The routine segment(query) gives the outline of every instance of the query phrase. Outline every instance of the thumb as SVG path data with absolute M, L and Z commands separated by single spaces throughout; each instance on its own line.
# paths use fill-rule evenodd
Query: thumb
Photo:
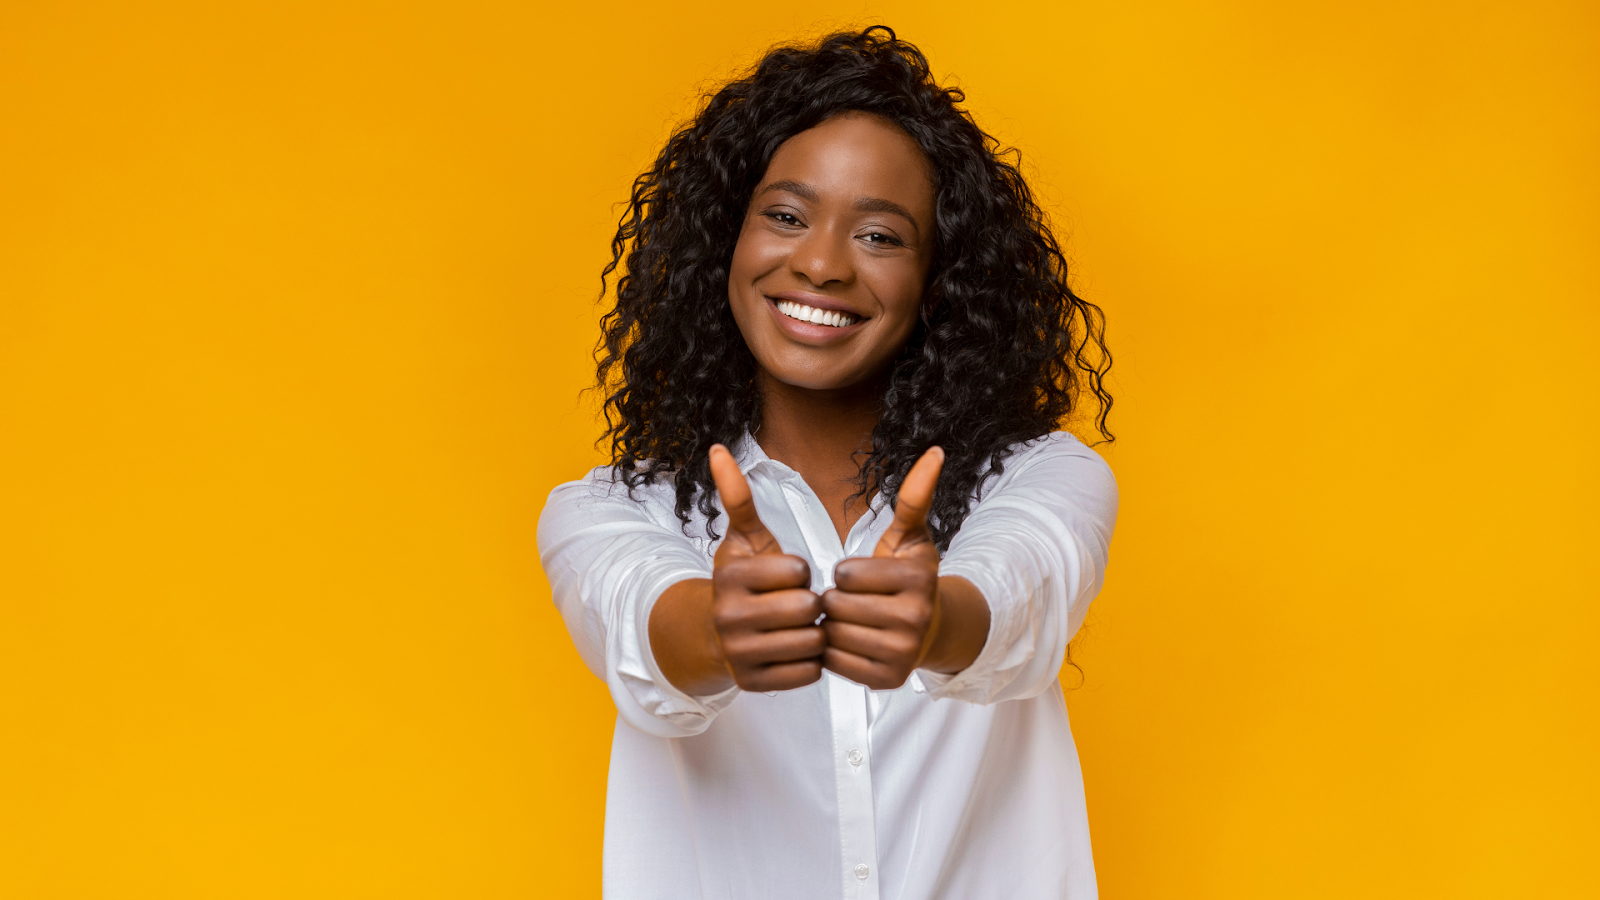
M 897 556 L 919 544 L 933 542 L 926 523 L 945 456 L 942 448 L 935 446 L 926 451 L 906 476 L 898 492 L 894 519 L 874 550 L 874 557 Z
M 709 451 L 709 462 L 713 479 L 723 507 L 729 518 L 729 533 L 717 555 L 721 558 L 726 551 L 734 558 L 782 553 L 777 540 L 760 520 L 755 507 L 751 490 L 736 461 L 723 444 L 714 444 Z

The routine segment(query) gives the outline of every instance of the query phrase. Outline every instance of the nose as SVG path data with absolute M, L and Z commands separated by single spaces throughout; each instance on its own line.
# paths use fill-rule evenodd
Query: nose
M 853 281 L 854 271 L 849 245 L 849 235 L 841 229 L 822 227 L 810 228 L 795 247 L 790 259 L 790 268 L 796 273 L 806 278 L 813 286 L 820 287 L 831 282 L 847 284 Z

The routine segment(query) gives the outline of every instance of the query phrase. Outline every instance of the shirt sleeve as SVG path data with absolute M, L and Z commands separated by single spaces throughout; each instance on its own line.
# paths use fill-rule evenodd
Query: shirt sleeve
M 551 494 L 538 523 L 538 542 L 542 565 L 552 587 L 554 601 L 586 666 L 606 683 L 622 719 L 636 729 L 655 736 L 680 737 L 702 733 L 720 710 L 733 701 L 737 687 L 710 697 L 696 698 L 675 688 L 660 672 L 649 645 L 648 622 L 654 603 L 668 587 L 684 579 L 711 577 L 712 558 L 679 530 L 664 526 L 621 485 L 612 482 L 609 469 L 596 469 L 588 478 L 558 486 Z
M 984 705 L 1041 694 L 1058 676 L 1068 641 L 1075 634 L 1103 581 L 1118 503 L 1117 488 L 1109 466 L 1094 452 L 1069 434 L 1057 432 L 1012 458 L 1010 467 L 983 493 L 957 534 L 940 566 L 940 575 L 965 577 L 981 591 L 990 608 L 990 631 L 984 647 L 971 666 L 953 675 L 921 670 L 917 674 L 934 698 L 950 697 Z

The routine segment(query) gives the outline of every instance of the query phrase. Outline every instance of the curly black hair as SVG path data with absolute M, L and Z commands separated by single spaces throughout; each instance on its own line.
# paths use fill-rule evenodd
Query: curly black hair
M 754 359 L 734 321 L 727 293 L 731 260 L 749 200 L 776 149 L 791 137 L 846 111 L 872 114 L 894 123 L 914 139 L 932 165 L 936 198 L 936 240 L 920 321 L 891 369 L 881 417 L 860 465 L 858 488 L 877 487 L 892 504 L 899 482 L 927 447 L 941 445 L 946 457 L 929 522 L 940 549 L 947 548 L 988 478 L 1000 473 L 1013 445 L 1043 436 L 1077 413 L 1086 393 L 1096 400 L 1092 422 L 1104 441 L 1114 439 L 1105 424 L 1112 400 L 1103 382 L 1111 364 L 1101 310 L 1072 292 L 1064 258 L 1009 149 L 1005 151 L 958 105 L 965 94 L 936 84 L 924 55 L 885 26 L 771 49 L 752 70 L 711 94 L 690 122 L 671 136 L 651 168 L 636 178 L 601 277 L 603 301 L 608 277 L 621 266 L 614 307 L 604 315 L 596 356 L 613 468 L 630 490 L 666 477 L 676 486 L 676 512 L 687 527 L 695 503 L 712 524 L 718 516 L 707 452 L 714 443 L 731 444 L 760 424 L 761 406 Z

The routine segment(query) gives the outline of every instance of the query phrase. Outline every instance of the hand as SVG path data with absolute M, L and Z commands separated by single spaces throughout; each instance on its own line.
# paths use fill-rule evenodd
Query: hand
M 648 625 L 650 645 L 658 666 L 671 683 L 690 695 L 710 696 L 736 685 L 749 690 L 768 691 L 798 688 L 820 679 L 825 638 L 816 621 L 821 615 L 821 600 L 809 590 L 810 572 L 806 560 L 784 553 L 756 514 L 749 486 L 730 453 L 720 444 L 710 450 L 711 471 L 730 524 L 727 533 L 714 558 L 712 579 L 687 579 L 668 588 L 653 606 Z
M 815 624 L 822 612 L 821 599 L 810 590 L 810 568 L 803 558 L 783 553 L 776 539 L 759 519 L 748 484 L 731 454 L 719 443 L 709 451 L 712 475 L 729 522 L 728 531 L 714 558 L 712 618 L 721 654 L 734 682 L 746 690 L 771 691 L 801 687 L 820 680 L 825 639 L 822 628 Z
M 909 471 L 898 493 L 894 520 L 876 546 L 872 557 L 844 559 L 835 567 L 835 587 L 822 595 L 827 648 L 823 658 L 826 668 L 872 689 L 898 689 L 914 670 L 947 654 L 936 652 L 945 615 L 938 572 L 940 556 L 926 522 L 945 453 L 939 447 L 930 448 Z M 987 604 L 983 604 L 983 636 L 987 634 Z M 962 584 L 971 587 L 964 579 L 948 579 Z

